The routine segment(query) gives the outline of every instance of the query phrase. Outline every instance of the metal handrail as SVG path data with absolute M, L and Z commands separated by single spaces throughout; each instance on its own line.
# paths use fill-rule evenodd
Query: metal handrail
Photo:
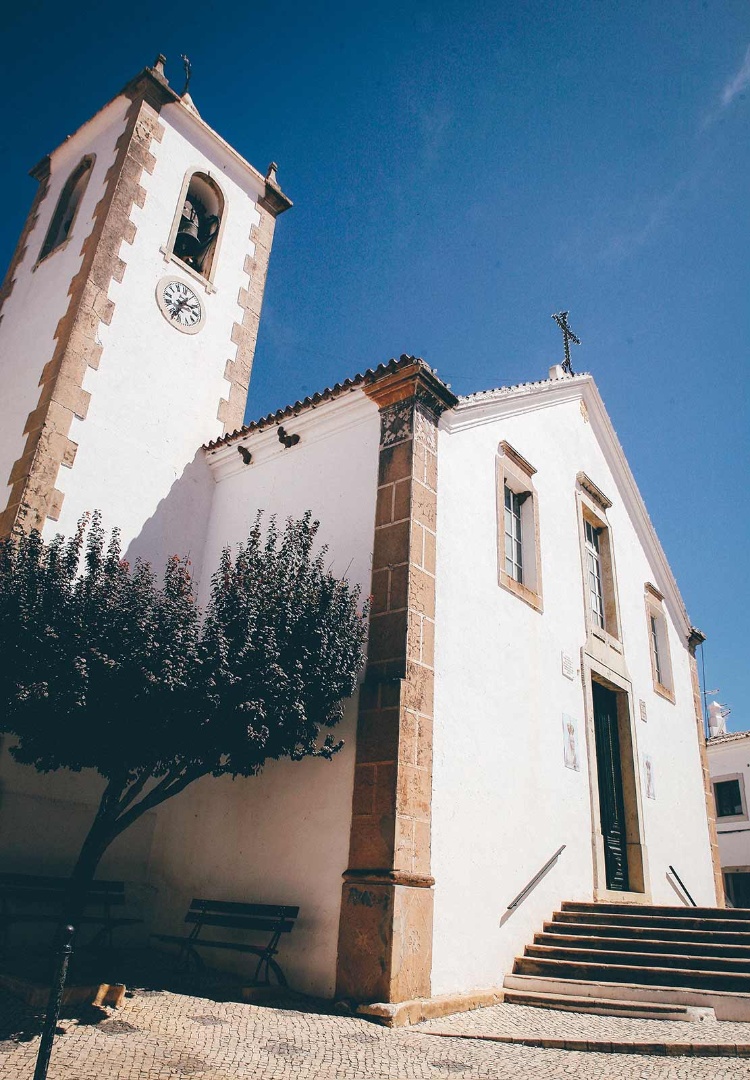
M 693 907 L 697 907 L 697 905 L 676 871 L 670 863 L 669 869 Z
M 527 896 L 546 873 L 555 863 L 567 845 L 563 844 L 528 883 L 524 888 L 507 907 L 508 911 L 515 909 L 522 900 Z

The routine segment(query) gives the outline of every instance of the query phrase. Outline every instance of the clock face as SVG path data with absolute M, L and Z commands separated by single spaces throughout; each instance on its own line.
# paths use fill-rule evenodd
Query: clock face
M 177 329 L 185 333 L 195 333 L 201 329 L 205 318 L 202 302 L 194 290 L 180 279 L 168 277 L 162 279 L 157 286 L 156 298 L 161 311 L 167 321 Z

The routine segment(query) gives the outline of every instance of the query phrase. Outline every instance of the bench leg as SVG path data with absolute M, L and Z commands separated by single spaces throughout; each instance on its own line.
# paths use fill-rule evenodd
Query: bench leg
M 283 987 L 287 987 L 287 982 L 280 966 L 271 956 L 265 955 L 261 955 L 257 965 L 253 978 L 253 985 L 268 986 L 272 986 L 272 974 L 277 985 Z

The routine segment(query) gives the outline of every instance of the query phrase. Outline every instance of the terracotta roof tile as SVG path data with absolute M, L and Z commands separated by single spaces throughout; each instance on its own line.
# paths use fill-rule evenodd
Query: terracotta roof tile
M 274 425 L 342 395 L 374 382 L 403 368 L 416 363 L 434 375 L 437 374 L 420 358 L 403 354 L 400 358 L 391 360 L 373 369 L 369 369 L 343 381 L 285 407 L 206 444 L 203 449 L 211 450 L 228 444 L 247 435 Z
M 707 738 L 707 745 L 711 746 L 727 742 L 738 741 L 750 737 L 750 731 L 742 731 L 740 732 L 728 732 L 724 734 L 714 736 Z

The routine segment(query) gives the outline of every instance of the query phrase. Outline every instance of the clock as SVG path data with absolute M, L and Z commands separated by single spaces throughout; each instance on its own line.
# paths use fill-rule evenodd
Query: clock
M 179 278 L 168 276 L 160 280 L 156 289 L 156 300 L 162 315 L 174 327 L 184 333 L 191 334 L 197 333 L 205 323 L 205 312 L 200 298 L 192 288 Z

